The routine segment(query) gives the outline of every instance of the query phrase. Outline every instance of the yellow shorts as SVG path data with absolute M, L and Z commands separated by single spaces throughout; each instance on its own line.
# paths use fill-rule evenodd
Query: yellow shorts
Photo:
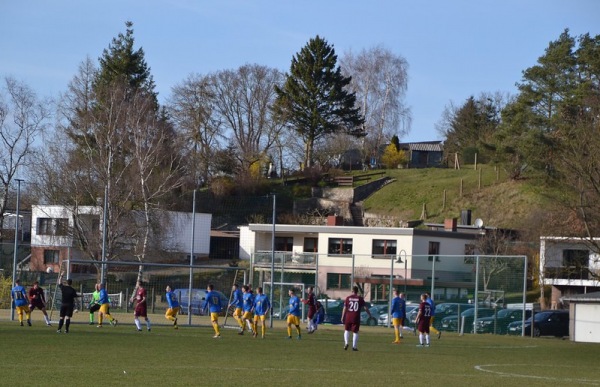
M 262 321 L 260 322 L 264 323 L 266 319 L 266 315 L 256 315 L 254 316 L 254 320 L 255 322 Z
M 288 314 L 287 321 L 288 325 L 290 324 L 298 326 L 299 324 L 300 326 L 300 320 L 299 316 L 289 315 Z
M 109 307 L 110 309 L 110 303 L 106 303 L 101 305 L 99 311 L 100 312 L 104 314 L 110 314 Z
M 241 317 L 245 320 L 247 319 L 252 320 L 253 318 L 253 313 L 251 312 L 244 312 L 243 316 Z
M 235 308 L 234 313 L 233 311 L 233 316 L 237 318 L 241 318 L 242 316 L 242 308 Z
M 402 320 L 404 319 L 400 318 L 392 318 L 392 325 L 395 326 L 401 326 L 402 324 Z
M 210 313 L 211 321 L 214 322 L 218 322 L 219 314 L 218 312 L 212 312 Z
M 17 313 L 20 314 L 26 313 L 30 313 L 30 309 L 28 305 L 23 305 L 25 306 L 16 306 L 15 308 Z
M 170 308 L 168 308 L 165 314 L 166 317 L 176 317 L 178 312 L 179 312 L 180 308 L 179 305 L 178 307 Z

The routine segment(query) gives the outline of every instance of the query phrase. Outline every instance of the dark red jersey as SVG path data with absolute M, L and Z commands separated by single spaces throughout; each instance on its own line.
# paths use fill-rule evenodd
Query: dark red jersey
M 347 323 L 360 324 L 360 313 L 364 308 L 365 302 L 363 297 L 358 295 L 353 294 L 347 297 L 344 302 L 345 312 L 344 319 L 345 319 L 344 323 L 349 324 Z
M 44 291 L 43 289 L 39 287 L 35 288 L 31 287 L 28 293 L 30 304 L 34 305 L 38 305 L 42 304 L 42 306 L 45 302 L 45 298 Z

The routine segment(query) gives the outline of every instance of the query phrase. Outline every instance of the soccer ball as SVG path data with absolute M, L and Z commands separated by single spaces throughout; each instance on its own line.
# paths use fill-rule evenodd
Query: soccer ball
M 49 274 L 53 273 L 53 269 L 52 267 L 48 267 L 46 270 L 47 273 Z

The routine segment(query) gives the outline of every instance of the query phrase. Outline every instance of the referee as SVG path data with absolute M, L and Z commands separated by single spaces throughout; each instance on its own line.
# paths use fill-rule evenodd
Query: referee
M 60 318 L 57 333 L 62 333 L 63 323 L 65 327 L 65 333 L 69 333 L 70 320 L 73 314 L 74 307 L 75 303 L 75 298 L 79 297 L 75 290 L 72 286 L 72 280 L 67 278 L 66 285 L 61 283 L 62 277 L 62 273 L 61 273 L 58 280 L 59 284 L 62 294 L 61 306 L 60 311 Z

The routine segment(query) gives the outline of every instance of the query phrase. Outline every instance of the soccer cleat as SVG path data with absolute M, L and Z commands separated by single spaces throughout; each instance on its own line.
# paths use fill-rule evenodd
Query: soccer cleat
M 97 325 L 97 328 L 102 328 L 102 324 L 98 324 L 100 325 Z
M 20 326 L 24 326 L 24 323 L 22 322 L 20 322 Z
M 297 338 L 299 340 L 301 340 L 301 335 L 298 335 Z
M 292 338 L 293 337 L 289 336 L 287 338 L 288 340 Z
M 148 328 L 147 331 L 150 332 L 151 332 L 151 328 Z
M 138 332 L 141 332 L 143 330 L 141 329 L 137 329 Z
M 399 344 L 402 342 L 398 340 L 395 340 L 391 343 L 395 344 Z
M 425 347 L 430 347 L 430 344 L 426 344 Z
M 441 337 L 442 332 L 440 331 L 438 331 L 437 338 L 440 339 Z
M 60 334 L 61 332 L 62 334 L 62 332 L 59 328 L 56 332 Z
M 46 325 L 50 327 L 52 326 L 50 322 L 47 322 Z
M 65 334 L 68 334 L 69 332 L 69 330 L 65 330 Z
M 28 318 L 27 322 L 28 326 L 32 326 L 31 322 Z
M 89 325 L 94 325 L 94 323 L 95 322 L 91 321 L 90 320 Z
M 244 335 L 244 331 L 240 331 L 239 330 L 238 335 Z
M 348 344 L 345 344 L 344 346 L 344 350 L 347 350 L 348 348 Z
M 423 344 L 418 344 L 415 346 L 422 348 L 423 346 Z
M 113 322 L 114 322 L 114 326 L 117 326 L 118 322 L 118 320 L 114 319 Z
M 221 335 L 216 335 L 212 337 L 215 339 L 220 339 L 221 337 Z
M 358 351 L 358 350 L 355 346 L 354 348 L 353 346 L 352 351 Z

